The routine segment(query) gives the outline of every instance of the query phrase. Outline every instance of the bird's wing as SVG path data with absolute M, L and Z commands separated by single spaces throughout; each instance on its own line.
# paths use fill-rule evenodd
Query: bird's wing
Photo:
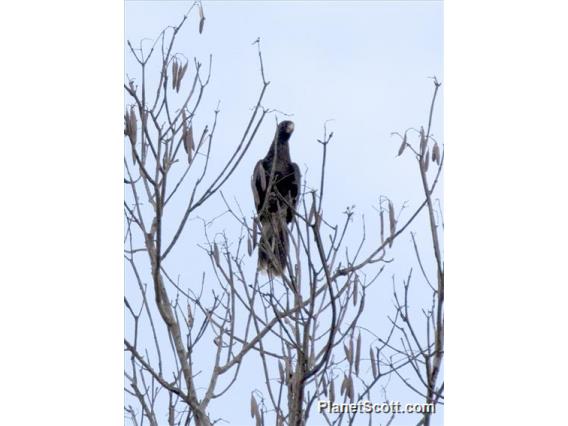
M 293 170 L 293 176 L 292 183 L 290 188 L 290 192 L 292 200 L 292 205 L 296 208 L 299 199 L 299 195 L 301 187 L 301 173 L 299 167 L 296 163 L 291 163 Z
M 251 181 L 251 185 L 254 198 L 255 205 L 258 213 L 263 205 L 266 194 L 268 184 L 268 180 L 266 171 L 263 165 L 263 161 L 259 160 L 256 165 L 254 169 Z

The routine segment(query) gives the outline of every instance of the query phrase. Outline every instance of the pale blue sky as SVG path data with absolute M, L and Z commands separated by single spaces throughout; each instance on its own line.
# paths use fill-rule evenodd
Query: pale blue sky
M 426 125 L 433 88 L 431 75 L 442 81 L 442 2 L 303 2 L 225 2 L 204 2 L 206 20 L 203 34 L 197 34 L 197 14 L 190 15 L 190 21 L 178 38 L 178 52 L 207 64 L 209 53 L 213 55 L 211 82 L 194 123 L 194 128 L 201 129 L 210 122 L 218 101 L 221 109 L 216 136 L 217 166 L 239 139 L 261 87 L 257 50 L 251 43 L 260 36 L 266 76 L 270 83 L 263 105 L 291 114 L 296 126 L 290 144 L 292 157 L 299 165 L 309 186 L 318 186 L 321 148 L 316 139 L 322 137 L 324 121 L 334 119 L 327 126 L 336 133 L 329 147 L 325 209 L 328 220 L 340 222 L 346 206 L 356 204 L 358 213 L 365 214 L 368 240 L 377 241 L 379 229 L 376 210 L 379 195 L 388 195 L 398 208 L 407 200 L 412 208 L 419 200 L 421 191 L 418 172 L 412 156 L 395 159 L 400 142 L 389 133 Z M 178 1 L 127 1 L 125 11 L 125 38 L 135 45 L 143 38 L 154 39 L 165 26 L 177 24 L 190 3 Z M 384 326 L 385 316 L 373 316 L 377 312 L 392 312 L 390 291 L 392 273 L 401 279 L 414 264 L 410 236 L 400 239 L 393 253 L 399 263 L 376 283 L 368 303 L 372 306 L 362 324 L 380 334 Z M 274 134 L 274 117 L 269 115 L 239 169 L 222 190 L 229 199 L 237 198 L 246 214 L 253 215 L 253 203 L 249 181 L 255 162 L 264 155 Z M 251 388 L 242 380 L 230 394 L 230 399 L 212 403 L 211 410 L 227 411 L 223 417 L 237 425 L 250 423 L 248 405 Z M 189 282 L 201 273 L 184 267 L 189 257 L 194 261 L 204 254 L 195 248 L 194 238 L 181 242 L 181 254 L 169 257 L 168 262 Z M 433 135 L 441 141 L 443 98 L 439 97 L 433 127 Z M 398 396 L 395 383 L 389 397 L 408 402 L 420 401 L 420 397 L 407 393 Z M 215 216 L 225 209 L 217 198 L 207 206 L 207 216 Z M 416 223 L 419 240 L 428 241 L 424 220 Z M 133 63 L 127 54 L 125 67 L 127 72 L 133 69 Z M 355 242 L 361 228 L 360 221 L 353 228 Z M 404 426 L 406 418 L 402 417 L 393 423 Z M 188 232 L 202 233 L 198 225 Z M 244 375 L 251 366 L 244 362 Z M 433 424 L 441 424 L 441 415 Z M 217 222 L 219 232 L 224 224 Z

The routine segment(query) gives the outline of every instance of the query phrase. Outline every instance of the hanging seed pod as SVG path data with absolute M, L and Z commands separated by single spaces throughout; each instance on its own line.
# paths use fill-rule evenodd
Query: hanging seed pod
M 375 380 L 377 377 L 377 368 L 376 361 L 373 349 L 374 348 L 370 347 L 370 359 L 373 377 Z
M 199 4 L 199 14 L 200 18 L 199 25 L 199 33 L 201 34 L 203 30 L 204 26 L 205 19 L 202 6 L 203 5 Z
M 191 153 L 195 148 L 194 140 L 193 135 L 193 130 L 191 125 L 189 128 L 184 129 L 184 136 L 183 134 L 184 140 L 184 146 L 188 155 L 191 155 Z
M 438 143 L 436 142 L 433 147 L 432 152 L 432 161 L 439 165 L 440 163 L 440 149 Z
M 357 340 L 356 346 L 355 357 L 355 372 L 358 377 L 359 375 L 360 362 L 361 352 L 361 333 L 359 333 Z
M 396 231 L 396 221 L 394 211 L 394 207 L 391 201 L 389 199 L 389 216 L 390 236 L 389 247 L 392 247 L 393 239 L 394 239 L 394 235 Z
M 131 143 L 134 147 L 137 141 L 137 119 L 135 109 L 134 105 L 133 107 L 132 105 L 131 110 L 129 116 L 129 136 Z
M 258 241 L 258 222 L 256 216 L 253 221 L 252 228 L 252 232 L 253 248 L 256 248 Z M 258 196 L 254 190 L 255 200 Z
M 178 93 L 181 85 L 181 82 L 187 70 L 188 66 L 188 62 L 187 60 L 184 66 L 183 64 L 183 67 L 178 68 L 178 74 L 176 90 Z
M 420 154 L 421 156 L 424 155 L 426 149 L 427 143 L 427 139 L 423 128 L 421 125 L 420 134 Z
M 256 418 L 260 417 L 260 415 L 257 402 L 254 396 L 254 395 L 251 394 L 251 406 L 250 410 L 251 414 L 251 418 L 258 417 Z
M 353 305 L 355 306 L 357 305 L 358 293 L 358 286 L 359 280 L 358 275 L 355 275 L 353 290 Z
M 178 68 L 179 66 L 176 58 L 174 58 L 172 62 L 172 73 L 171 71 L 172 77 L 172 89 L 175 89 L 177 85 Z
M 252 254 L 253 249 L 252 246 L 252 241 L 250 237 L 248 237 L 247 240 L 247 252 L 249 256 L 249 258 Z
M 280 383 L 283 384 L 285 383 L 285 376 L 284 367 L 283 367 L 281 362 L 279 360 L 278 365 L 279 371 Z
M 346 388 L 347 394 L 351 402 L 353 402 L 354 398 L 354 386 L 352 376 L 349 376 Z
M 352 357 L 352 352 L 344 343 L 344 350 L 346 357 L 347 360 L 350 365 L 351 365 L 353 360 Z
M 326 376 L 324 374 L 322 377 L 322 390 L 325 397 L 329 396 L 328 395 L 328 392 Z
M 213 250 L 213 254 L 215 262 L 218 267 L 220 267 L 220 256 L 218 246 L 216 242 L 214 244 Z
M 383 210 L 381 207 L 380 214 L 380 230 L 381 244 L 385 243 L 384 242 L 384 223 Z
M 427 172 L 429 167 L 430 157 L 430 150 L 428 149 L 424 157 L 424 171 Z
M 124 117 L 124 136 L 129 136 L 130 132 L 129 127 L 129 113 L 128 108 L 125 112 Z
M 329 399 L 332 404 L 335 402 L 335 389 L 334 380 L 332 379 L 329 386 Z
M 340 391 L 340 395 L 342 396 L 346 393 L 347 389 L 347 383 L 348 381 L 347 376 L 344 375 L 344 378 L 341 385 Z
M 404 151 L 406 147 L 407 143 L 407 135 L 405 131 L 404 135 L 403 140 L 399 148 L 397 156 L 401 156 Z
M 188 328 L 192 328 L 194 320 L 189 303 L 188 304 L 187 306 L 188 310 Z

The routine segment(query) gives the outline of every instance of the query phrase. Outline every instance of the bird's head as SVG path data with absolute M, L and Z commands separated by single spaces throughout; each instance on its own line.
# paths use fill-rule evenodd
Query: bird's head
M 294 123 L 291 121 L 287 120 L 279 123 L 277 129 L 277 139 L 282 142 L 287 142 L 289 139 L 294 130 Z

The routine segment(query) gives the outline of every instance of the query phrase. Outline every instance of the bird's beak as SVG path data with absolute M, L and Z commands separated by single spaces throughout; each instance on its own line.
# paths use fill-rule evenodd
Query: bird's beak
M 294 130 L 294 124 L 293 122 L 289 122 L 287 126 L 287 133 L 292 133 Z

